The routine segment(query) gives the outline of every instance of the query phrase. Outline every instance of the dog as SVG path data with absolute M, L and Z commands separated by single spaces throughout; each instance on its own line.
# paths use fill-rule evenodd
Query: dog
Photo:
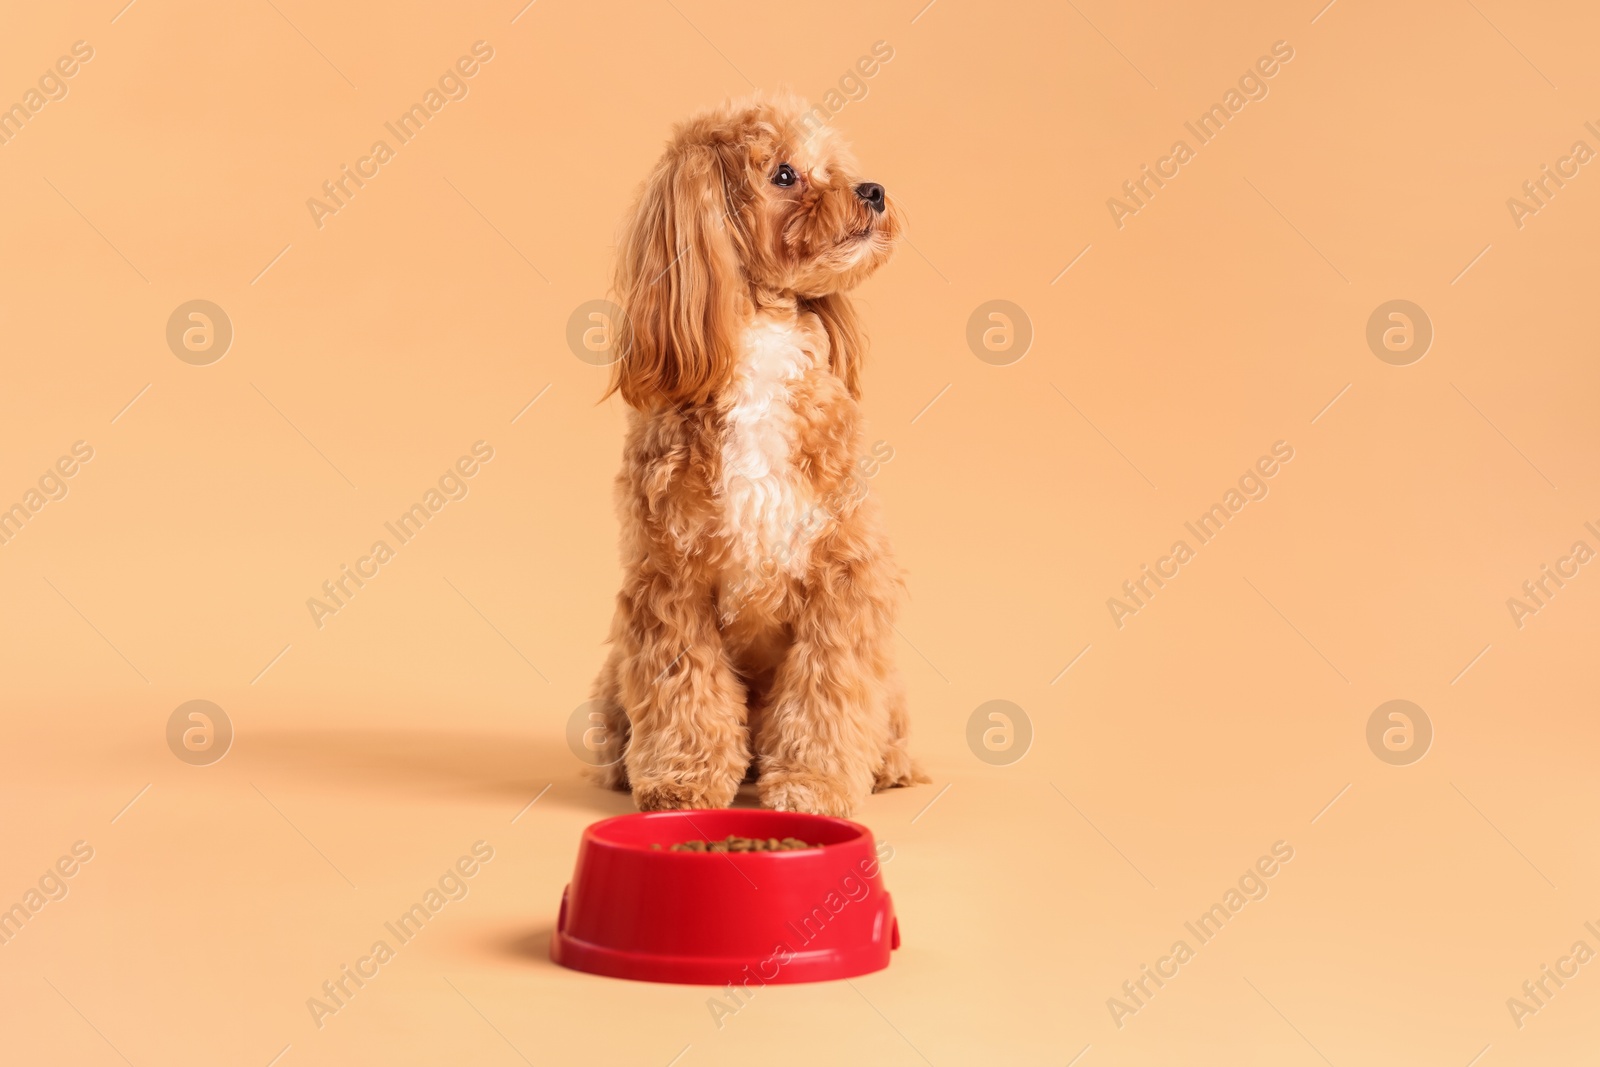
M 678 124 L 622 229 L 614 282 L 620 307 L 611 387 L 630 408 L 616 492 L 623 574 L 606 660 L 591 694 L 604 720 L 600 784 L 631 791 L 639 810 L 727 807 L 752 773 L 761 803 L 772 809 L 846 817 L 874 791 L 930 781 L 910 755 L 906 690 L 893 659 L 894 618 L 903 583 L 864 473 L 874 469 L 865 450 L 859 395 L 865 340 L 847 293 L 886 262 L 903 227 L 902 212 L 880 184 L 863 181 L 848 147 L 792 96 L 758 96 L 712 109 Z

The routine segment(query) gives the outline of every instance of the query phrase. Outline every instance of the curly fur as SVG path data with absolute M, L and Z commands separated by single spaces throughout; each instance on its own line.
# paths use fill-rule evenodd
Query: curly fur
M 641 810 L 727 806 L 754 764 L 761 802 L 776 809 L 847 816 L 872 791 L 928 780 L 909 756 L 906 694 L 893 660 L 893 623 L 901 584 L 878 510 L 857 467 L 865 452 L 858 398 L 865 340 L 846 293 L 887 260 L 903 221 L 892 199 L 879 212 L 857 193 L 856 162 L 832 130 L 803 128 L 804 103 L 789 97 L 760 97 L 724 105 L 679 124 L 623 229 L 614 284 L 623 313 L 612 389 L 631 407 L 617 494 L 624 579 L 610 636 L 612 648 L 593 690 L 609 722 L 604 785 L 631 789 Z M 792 187 L 773 183 L 784 162 L 797 174 Z

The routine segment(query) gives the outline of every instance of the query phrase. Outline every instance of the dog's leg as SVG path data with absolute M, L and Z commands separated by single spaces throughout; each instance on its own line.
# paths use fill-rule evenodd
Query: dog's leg
M 870 793 L 889 744 L 889 711 L 884 670 L 889 661 L 895 583 L 881 562 L 859 552 L 860 545 L 832 538 L 813 546 L 813 565 L 803 605 L 793 624 L 794 640 L 777 672 L 757 743 L 761 773 L 757 788 L 764 804 L 774 809 L 846 816 Z
M 588 772 L 591 779 L 604 788 L 626 791 L 629 785 L 624 759 L 630 730 L 629 723 L 620 698 L 621 644 L 613 644 L 604 666 L 594 684 L 591 700 L 600 705 L 605 739 L 596 755 L 599 765 Z
M 729 806 L 750 761 L 744 687 L 729 665 L 708 591 L 700 588 L 663 589 L 646 579 L 637 594 L 630 598 L 628 617 L 623 620 L 619 667 L 620 695 L 631 726 L 624 765 L 637 804 L 641 811 Z
M 891 664 L 887 669 L 886 697 L 888 716 L 888 739 L 882 765 L 876 770 L 873 791 L 879 792 L 887 789 L 931 782 L 930 778 L 912 757 L 909 750 L 909 711 L 904 682 L 897 669 Z

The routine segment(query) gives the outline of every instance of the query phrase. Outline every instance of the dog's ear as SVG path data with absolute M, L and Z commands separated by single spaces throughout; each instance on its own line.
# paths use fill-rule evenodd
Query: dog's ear
M 609 392 L 619 392 L 629 405 L 645 412 L 661 404 L 678 405 L 706 402 L 726 382 L 734 365 L 747 296 L 736 248 L 737 235 L 730 215 L 722 160 L 711 146 L 687 146 L 668 153 L 650 176 L 621 238 L 614 286 L 624 315 L 616 335 L 619 357 Z
M 860 326 L 853 304 L 848 296 L 841 292 L 807 299 L 806 306 L 820 318 L 828 335 L 830 351 L 830 370 L 842 381 L 853 398 L 860 399 L 860 375 L 866 348 L 866 337 Z

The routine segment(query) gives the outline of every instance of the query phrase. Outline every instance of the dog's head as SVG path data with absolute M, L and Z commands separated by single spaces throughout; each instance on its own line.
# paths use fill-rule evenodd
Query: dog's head
M 621 237 L 615 287 L 625 315 L 617 327 L 617 372 L 612 386 L 630 404 L 645 411 L 660 404 L 693 404 L 709 400 L 727 379 L 736 358 L 740 331 L 757 302 L 790 299 L 821 317 L 829 333 L 834 371 L 856 394 L 862 341 L 844 294 L 886 262 L 902 226 L 900 211 L 881 185 L 863 179 L 848 147 L 797 98 L 758 98 L 723 105 L 680 124 L 647 181 Z

